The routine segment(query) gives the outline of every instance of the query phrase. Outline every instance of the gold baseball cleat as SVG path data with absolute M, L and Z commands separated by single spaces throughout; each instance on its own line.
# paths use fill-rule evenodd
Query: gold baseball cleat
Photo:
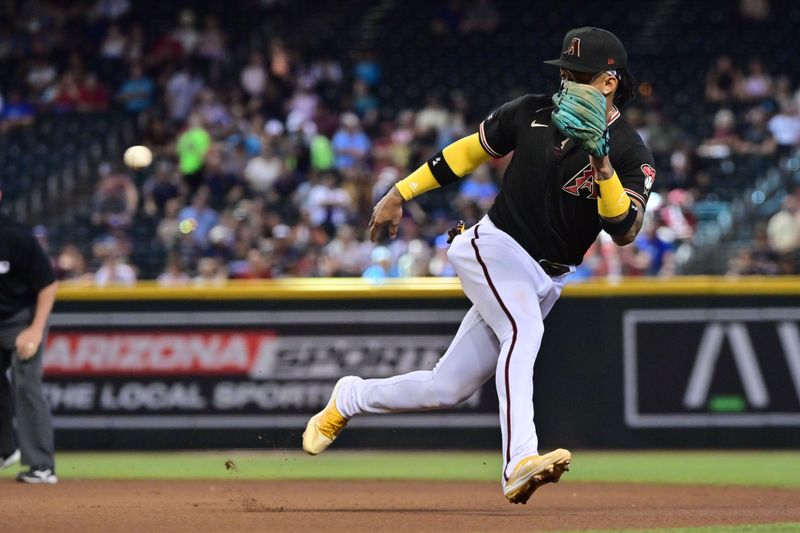
M 517 465 L 508 480 L 504 492 L 505 497 L 512 503 L 520 503 L 525 504 L 539 487 L 548 483 L 557 483 L 564 472 L 568 471 L 571 459 L 571 453 L 565 449 L 557 449 L 545 455 L 535 455 L 524 458 Z
M 347 376 L 340 379 L 336 384 L 332 392 L 329 400 L 325 408 L 310 419 L 302 436 L 303 442 L 303 450 L 310 455 L 316 455 L 322 452 L 329 447 L 345 427 L 348 421 L 338 410 L 335 399 L 338 391 L 344 380 L 354 378 L 351 376 Z

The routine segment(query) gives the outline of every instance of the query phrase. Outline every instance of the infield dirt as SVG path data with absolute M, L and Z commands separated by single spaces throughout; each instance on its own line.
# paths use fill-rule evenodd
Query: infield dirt
M 700 486 L 574 483 L 564 482 L 541 489 L 527 505 L 511 505 L 503 497 L 498 484 L 483 482 L 327 481 L 118 481 L 66 480 L 55 486 L 28 486 L 7 479 L 0 481 L 0 500 L 3 506 L 2 527 L 3 532 L 32 531 L 86 532 L 248 531 L 510 531 L 636 528 L 764 523 L 800 521 L 800 489 Z

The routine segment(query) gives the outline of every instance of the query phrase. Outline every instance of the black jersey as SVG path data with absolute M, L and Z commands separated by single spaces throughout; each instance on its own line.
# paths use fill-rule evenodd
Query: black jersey
M 0 320 L 6 319 L 23 310 L 35 306 L 39 291 L 54 282 L 55 278 L 51 262 L 29 229 L 0 213 Z
M 503 105 L 488 116 L 480 125 L 480 141 L 485 150 L 495 158 L 515 151 L 505 173 L 500 192 L 489 212 L 489 217 L 496 226 L 510 235 L 537 260 L 543 259 L 558 263 L 576 265 L 581 263 L 584 255 L 602 229 L 597 208 L 598 187 L 595 182 L 588 154 L 573 141 L 568 139 L 551 123 L 552 101 L 549 96 L 525 95 Z M 655 177 L 653 157 L 637 133 L 616 110 L 609 120 L 610 161 L 628 194 L 645 206 Z

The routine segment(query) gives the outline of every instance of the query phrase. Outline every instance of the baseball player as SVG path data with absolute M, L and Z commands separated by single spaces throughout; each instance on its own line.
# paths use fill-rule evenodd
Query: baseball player
M 499 158 L 513 152 L 496 202 L 478 224 L 454 236 L 448 255 L 472 304 L 449 348 L 432 371 L 419 371 L 384 379 L 366 379 L 348 375 L 337 382 L 327 406 L 310 420 L 303 435 L 303 449 L 310 454 L 319 454 L 331 444 L 352 417 L 364 413 L 390 413 L 450 408 L 467 399 L 494 375 L 499 403 L 503 458 L 502 482 L 505 498 L 514 503 L 526 503 L 536 489 L 546 483 L 557 482 L 570 463 L 571 453 L 561 448 L 540 456 L 533 409 L 533 368 L 543 335 L 543 321 L 560 295 L 565 280 L 603 229 L 621 246 L 631 243 L 642 225 L 643 214 L 655 174 L 653 158 L 634 129 L 621 117 L 619 108 L 631 98 L 634 84 L 627 68 L 627 53 L 618 38 L 606 30 L 586 26 L 567 32 L 560 59 L 545 62 L 560 68 L 561 88 L 555 96 L 524 95 L 497 108 L 480 124 L 478 132 L 452 143 L 391 189 L 375 206 L 369 227 L 374 241 L 385 226 L 393 238 L 397 234 L 403 203 L 432 189 L 455 182 L 491 158 Z
M 50 409 L 42 390 L 42 360 L 47 321 L 55 299 L 57 284 L 50 261 L 29 229 L 0 213 L 0 468 L 6 468 L 21 460 L 31 468 L 17 476 L 19 482 L 42 484 L 57 484 L 54 462 L 54 440 Z M 12 421 L 16 410 L 17 438 L 21 455 L 14 444 L 14 429 Z M 11 384 L 6 377 L 11 368 Z

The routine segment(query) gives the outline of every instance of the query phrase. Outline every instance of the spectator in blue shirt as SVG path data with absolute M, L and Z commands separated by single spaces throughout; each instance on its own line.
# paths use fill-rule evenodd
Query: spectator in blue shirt
M 153 104 L 155 89 L 154 82 L 144 74 L 140 65 L 134 64 L 131 68 L 129 79 L 124 82 L 119 91 L 118 96 L 119 100 L 123 103 L 125 110 L 133 113 L 137 113 L 150 108 Z
M 194 241 L 200 248 L 205 248 L 208 242 L 208 235 L 211 229 L 217 224 L 218 218 L 217 214 L 213 209 L 209 207 L 209 187 L 203 186 L 196 193 L 190 205 L 183 208 L 178 215 L 180 232 L 184 234 L 191 234 Z
M 381 79 L 381 67 L 375 57 L 375 53 L 371 51 L 367 51 L 362 54 L 362 56 L 355 66 L 354 69 L 355 78 L 364 82 L 370 87 L 376 87 L 379 83 Z
M 392 266 L 391 250 L 384 246 L 379 246 L 374 248 L 371 254 L 371 265 L 366 268 L 361 277 L 374 282 L 378 282 L 389 278 L 397 277 L 397 272 Z
M 341 170 L 348 170 L 361 166 L 369 153 L 371 146 L 370 140 L 360 127 L 360 122 L 358 118 L 355 114 L 349 112 L 343 114 L 341 120 L 342 126 L 336 133 L 333 138 L 332 142 L 336 157 L 336 167 Z
M 3 105 L 2 112 L 0 112 L 0 125 L 2 125 L 2 130 L 5 131 L 20 126 L 26 126 L 32 124 L 35 116 L 35 112 L 31 104 L 24 99 L 21 92 L 15 89 L 10 92 L 7 102 Z
M 640 265 L 644 269 L 643 274 L 651 276 L 656 276 L 668 274 L 672 265 L 672 256 L 674 252 L 674 244 L 672 239 L 666 239 L 663 237 L 672 233 L 666 226 L 659 224 L 657 221 L 653 220 L 644 225 L 643 229 L 639 234 L 634 242 L 637 258 L 641 261 Z
M 489 167 L 485 165 L 480 167 L 470 176 L 461 183 L 458 196 L 460 202 L 464 204 L 469 203 L 473 203 L 485 210 L 489 209 L 494 201 L 499 191 L 499 187 L 491 178 Z
M 374 121 L 374 115 L 376 114 L 380 104 L 378 98 L 372 94 L 367 84 L 360 80 L 356 80 L 353 85 L 353 108 L 359 117 L 366 122 L 370 124 L 370 119 Z

